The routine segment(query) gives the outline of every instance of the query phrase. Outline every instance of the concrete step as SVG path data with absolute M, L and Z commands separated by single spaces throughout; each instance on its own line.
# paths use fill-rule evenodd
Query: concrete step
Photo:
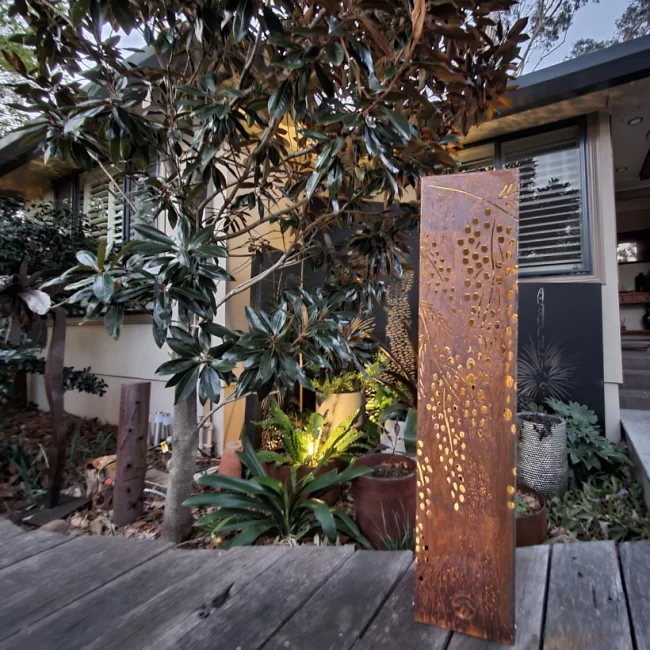
M 620 405 L 621 409 L 650 410 L 650 390 L 638 389 L 628 389 L 620 388 L 619 393 Z
M 624 367 L 623 372 L 623 383 L 621 387 L 623 389 L 637 389 L 650 390 L 650 369 L 631 369 Z
M 629 448 L 631 458 L 634 464 L 634 471 L 635 477 L 643 487 L 645 504 L 650 510 L 650 410 L 635 410 L 621 409 L 621 421 L 623 433 Z
M 631 369 L 645 369 L 650 370 L 650 353 L 641 351 L 636 351 L 622 350 L 622 364 L 624 370 Z

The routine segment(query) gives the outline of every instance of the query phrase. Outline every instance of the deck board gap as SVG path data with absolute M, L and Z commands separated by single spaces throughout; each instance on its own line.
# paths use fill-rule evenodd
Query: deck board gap
M 372 614 L 367 622 L 360 631 L 355 642 L 355 643 L 361 640 L 377 616 L 397 587 L 399 583 L 404 577 L 408 571 L 415 563 L 415 560 L 409 564 L 407 564 L 403 571 L 397 577 L 386 594 Z
M 295 607 L 287 617 L 282 619 L 274 628 L 272 631 L 262 643 L 256 647 L 256 650 L 263 650 L 272 641 L 274 636 L 307 604 L 321 588 L 325 587 L 326 584 L 345 567 L 350 560 L 354 557 L 355 553 L 353 551 L 334 572 L 329 575 L 314 588 L 305 598 L 300 604 Z
M 620 552 L 620 546 L 616 545 L 616 555 L 618 563 L 618 567 L 621 578 L 621 583 L 626 605 L 630 630 L 632 644 L 634 650 L 646 650 L 638 646 L 636 635 L 636 631 L 632 614 L 632 610 L 628 591 L 628 587 L 626 583 L 621 555 Z

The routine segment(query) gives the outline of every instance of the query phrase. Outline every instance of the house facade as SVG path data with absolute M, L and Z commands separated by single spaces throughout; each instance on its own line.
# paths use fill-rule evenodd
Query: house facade
M 646 297 L 650 306 L 650 274 L 646 285 L 638 277 L 650 272 L 650 37 L 645 37 L 520 77 L 511 97 L 512 107 L 499 117 L 471 131 L 458 155 L 464 171 L 518 167 L 521 178 L 519 264 L 520 274 L 519 401 L 540 401 L 549 396 L 584 403 L 598 412 L 609 438 L 620 438 L 620 405 L 645 407 L 643 389 L 631 388 L 619 393 L 623 378 L 623 347 L 647 348 L 645 328 Z M 151 412 L 173 410 L 173 392 L 154 371 L 169 355 L 154 344 L 149 315 L 128 314 L 118 343 L 106 334 L 101 320 L 80 326 L 71 318 L 68 326 L 65 365 L 89 367 L 109 384 L 105 397 L 67 393 L 65 408 L 71 413 L 118 422 L 120 384 L 132 381 L 152 381 Z M 101 170 L 80 173 L 61 160 L 44 163 L 36 148 L 23 146 L 18 135 L 8 135 L 0 141 L 0 195 L 20 196 L 31 206 L 43 202 L 61 203 L 87 215 L 91 234 L 121 243 L 131 239 L 133 223 L 120 191 Z M 216 445 L 239 436 L 244 418 L 244 403 L 236 403 L 215 416 Z M 244 307 L 251 300 L 248 292 L 241 293 L 217 317 L 229 327 L 245 329 Z M 47 404 L 40 376 L 30 379 L 30 398 L 44 408 Z M 239 261 L 228 268 L 239 283 L 250 275 L 250 266 Z M 281 239 L 270 229 L 262 234 L 271 244 Z M 411 276 L 409 287 L 414 292 L 418 281 Z M 164 231 L 169 224 L 156 223 Z

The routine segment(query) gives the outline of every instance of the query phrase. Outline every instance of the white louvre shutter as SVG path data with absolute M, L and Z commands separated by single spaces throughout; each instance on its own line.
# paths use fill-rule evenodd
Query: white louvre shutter
M 119 246 L 123 240 L 123 200 L 121 194 L 100 167 L 82 175 L 80 203 L 87 220 L 88 226 L 88 234 L 94 238 L 105 239 Z
M 582 194 L 582 174 L 580 148 L 580 136 L 578 127 L 572 127 L 502 143 L 503 165 L 508 168 L 518 168 L 520 173 L 519 242 L 519 267 L 523 272 L 580 271 L 585 269 L 585 257 L 583 245 L 584 208 Z

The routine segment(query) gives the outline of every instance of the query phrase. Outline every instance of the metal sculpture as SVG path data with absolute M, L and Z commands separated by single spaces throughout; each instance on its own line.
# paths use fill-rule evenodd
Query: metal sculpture
M 423 178 L 422 183 L 420 246 L 417 479 L 418 495 L 416 530 L 416 620 L 505 643 L 514 643 L 515 489 L 516 396 L 518 173 L 515 169 Z

